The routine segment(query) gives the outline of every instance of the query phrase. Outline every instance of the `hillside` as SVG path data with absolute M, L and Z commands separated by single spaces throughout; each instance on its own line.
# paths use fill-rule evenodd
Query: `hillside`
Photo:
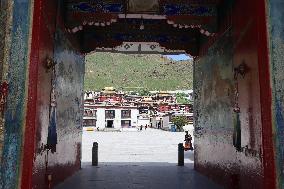
M 148 90 L 165 90 L 188 89 L 192 89 L 192 80 L 193 76 L 192 71 L 192 61 L 173 61 L 160 55 L 132 55 L 109 53 L 95 53 L 87 56 L 86 57 L 85 89 L 86 90 L 100 90 L 107 86 L 112 86 L 118 89 L 133 90 L 140 88 L 144 88 Z

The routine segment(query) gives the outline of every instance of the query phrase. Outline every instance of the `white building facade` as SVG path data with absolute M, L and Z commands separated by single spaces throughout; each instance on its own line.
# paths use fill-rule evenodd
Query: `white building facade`
M 96 106 L 94 108 L 96 112 L 96 127 L 100 129 L 109 128 L 119 129 L 124 128 L 132 128 L 137 127 L 137 121 L 139 113 L 137 107 L 133 107 L 113 106 Z
M 166 130 L 170 130 L 170 115 L 168 114 L 160 114 L 158 115 L 152 116 L 150 122 L 150 126 L 154 128 Z

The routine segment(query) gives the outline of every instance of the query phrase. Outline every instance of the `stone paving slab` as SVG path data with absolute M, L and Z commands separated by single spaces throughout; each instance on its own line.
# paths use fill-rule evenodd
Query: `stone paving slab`
M 121 132 L 117 133 L 103 132 L 83 132 L 82 155 L 82 170 L 57 187 L 56 189 L 145 189 L 191 189 L 220 189 L 220 187 L 195 171 L 193 169 L 193 152 L 185 152 L 185 167 L 177 167 L 178 143 L 183 142 L 184 137 L 184 133 L 175 133 L 152 129 L 148 129 L 141 132 Z M 91 167 L 91 156 L 92 142 L 99 142 L 99 167 Z
M 165 163 L 149 163 L 105 163 L 101 164 L 97 167 L 92 167 L 90 163 L 84 164 L 83 169 L 60 185 L 55 189 L 126 189 L 221 189 L 221 187 L 206 178 L 193 170 L 193 164 L 187 164 L 183 167 L 179 167 L 175 164 Z

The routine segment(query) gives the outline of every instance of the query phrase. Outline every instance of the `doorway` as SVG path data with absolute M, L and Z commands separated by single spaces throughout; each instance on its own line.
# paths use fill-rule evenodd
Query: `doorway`
M 107 128 L 113 128 L 114 126 L 114 121 L 112 120 L 107 120 Z

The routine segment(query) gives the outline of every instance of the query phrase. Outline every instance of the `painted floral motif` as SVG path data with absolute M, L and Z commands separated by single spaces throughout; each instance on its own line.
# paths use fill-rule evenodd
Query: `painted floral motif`
M 5 80 L 0 86 L 0 160 L 2 157 L 2 152 L 4 140 L 4 124 L 5 122 L 4 117 L 4 113 L 7 99 L 8 91 L 8 84 Z
M 163 7 L 163 14 L 168 15 L 183 15 L 202 16 L 215 16 L 217 12 L 216 7 L 204 6 L 194 6 L 186 4 L 165 4 Z
M 86 2 L 82 2 L 74 4 L 73 4 L 70 6 L 72 10 L 76 11 L 80 11 L 92 13 L 123 13 L 123 5 L 119 3 L 107 3 L 103 1 L 99 0 L 95 0 L 97 1 Z

